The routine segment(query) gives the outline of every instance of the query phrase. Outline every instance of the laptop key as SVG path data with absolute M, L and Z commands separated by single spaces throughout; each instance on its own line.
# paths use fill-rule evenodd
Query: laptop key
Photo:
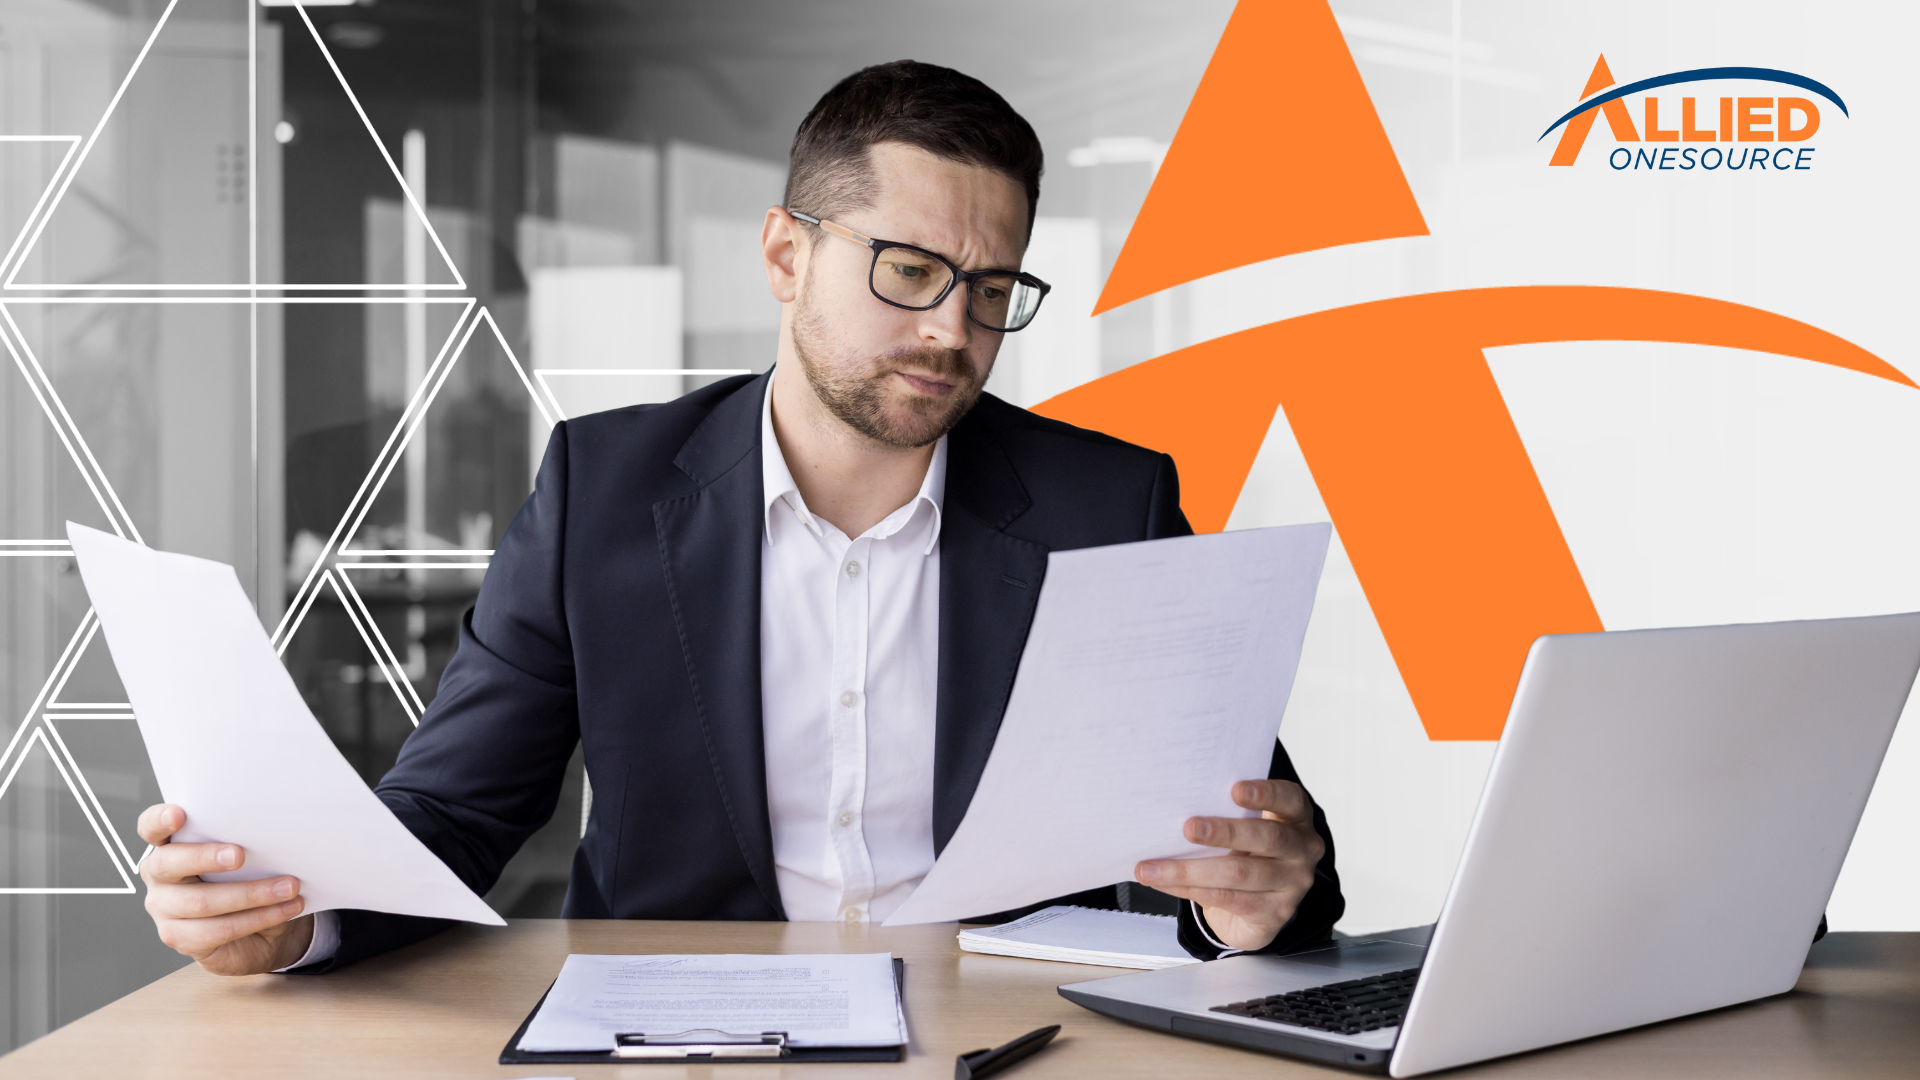
M 1213 1007 L 1210 1011 L 1342 1034 L 1358 1034 L 1400 1024 L 1410 1000 L 1419 969 L 1406 970 Z

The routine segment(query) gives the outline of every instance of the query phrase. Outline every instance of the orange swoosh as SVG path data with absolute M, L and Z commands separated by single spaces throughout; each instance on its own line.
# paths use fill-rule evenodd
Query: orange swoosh
M 1278 407 L 1284 409 L 1431 738 L 1496 739 L 1527 646 L 1541 633 L 1600 630 L 1600 621 L 1481 350 L 1502 345 L 1589 340 L 1659 341 L 1731 347 L 1806 359 L 1914 386 L 1905 375 L 1865 349 L 1802 322 L 1746 306 L 1683 294 L 1603 287 L 1545 286 L 1479 289 L 1416 295 L 1341 308 L 1269 324 L 1141 363 L 1049 400 L 1034 411 L 1171 453 L 1182 467 L 1183 503 L 1197 530 L 1222 529 Z

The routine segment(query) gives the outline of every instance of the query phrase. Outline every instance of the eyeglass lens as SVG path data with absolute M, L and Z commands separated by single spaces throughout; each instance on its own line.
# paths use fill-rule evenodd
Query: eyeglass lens
M 873 290 L 882 298 L 907 308 L 926 309 L 940 296 L 954 276 L 952 270 L 944 261 L 912 248 L 889 247 L 877 253 L 870 276 Z M 1020 329 L 1033 319 L 1043 294 L 1013 274 L 994 274 L 972 279 L 967 300 L 969 314 L 981 324 L 994 329 Z

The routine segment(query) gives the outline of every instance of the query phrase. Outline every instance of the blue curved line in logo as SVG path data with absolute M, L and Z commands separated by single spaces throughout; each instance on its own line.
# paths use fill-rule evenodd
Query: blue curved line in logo
M 1752 67 L 1713 67 L 1675 72 L 1616 87 L 1582 103 L 1554 122 L 1536 141 L 1543 139 L 1575 116 L 1628 95 L 1659 87 L 1681 83 L 1722 79 L 1744 79 L 1779 82 L 1805 89 L 1828 99 L 1841 109 L 1843 115 L 1851 116 L 1844 103 L 1834 91 L 1820 82 L 1801 75 L 1777 69 Z

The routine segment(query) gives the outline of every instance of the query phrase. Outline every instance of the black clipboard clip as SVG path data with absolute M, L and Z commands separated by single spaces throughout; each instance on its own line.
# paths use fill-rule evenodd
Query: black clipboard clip
M 775 1058 L 788 1056 L 787 1033 L 769 1032 L 757 1034 L 740 1034 L 711 1029 L 694 1029 L 674 1034 L 618 1033 L 615 1037 L 614 1056 L 621 1059 L 698 1059 L 715 1060 Z

